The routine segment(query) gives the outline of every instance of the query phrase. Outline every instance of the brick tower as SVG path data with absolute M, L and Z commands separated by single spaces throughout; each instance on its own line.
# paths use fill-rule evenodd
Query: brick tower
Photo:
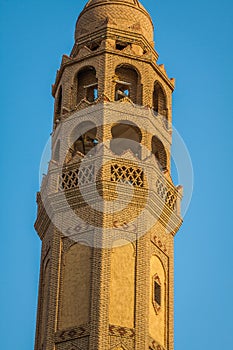
M 52 156 L 37 197 L 38 214 L 35 226 L 42 243 L 40 279 L 35 350 L 173 350 L 173 298 L 174 270 L 173 266 L 174 236 L 181 225 L 180 208 L 182 189 L 174 186 L 170 174 L 170 151 L 172 136 L 172 93 L 174 89 L 174 80 L 168 78 L 164 66 L 157 64 L 158 55 L 154 48 L 153 37 L 153 26 L 150 16 L 138 0 L 89 0 L 78 18 L 75 34 L 75 43 L 70 56 L 64 55 L 52 91 L 55 101 L 52 140 Z

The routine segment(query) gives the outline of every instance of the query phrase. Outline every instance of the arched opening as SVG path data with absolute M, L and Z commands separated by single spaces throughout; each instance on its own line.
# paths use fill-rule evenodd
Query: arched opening
M 55 106 L 55 117 L 59 117 L 62 113 L 62 103 L 63 97 L 62 86 L 60 86 L 57 94 Z
M 94 67 L 85 67 L 80 71 L 78 72 L 77 79 L 77 85 L 78 83 L 77 90 L 77 105 L 82 99 L 86 99 L 90 102 L 94 102 L 98 97 L 98 80 L 96 76 L 96 71 Z
M 154 111 L 158 114 L 160 114 L 166 118 L 166 122 L 167 120 L 167 102 L 166 95 L 160 83 L 156 82 L 154 85 L 153 100 L 153 105 Z
M 142 135 L 140 129 L 133 123 L 128 122 L 130 121 L 123 121 L 114 125 L 111 130 L 112 136 L 111 144 L 111 148 L 112 152 L 118 155 L 120 155 L 124 152 L 128 150 L 131 150 L 136 157 L 141 158 L 141 145 Z
M 161 170 L 166 170 L 167 166 L 167 156 L 165 148 L 162 142 L 155 136 L 153 136 L 152 141 L 152 146 L 151 144 L 152 152 L 158 162 L 159 166 Z
M 141 104 L 140 98 L 139 96 L 140 90 L 139 92 L 140 86 L 140 78 L 138 72 L 131 66 L 125 65 L 121 65 L 116 68 L 115 73 L 116 77 L 115 80 L 116 84 L 115 89 L 115 100 L 117 101 L 125 97 L 129 97 L 134 103 Z
M 60 155 L 60 140 L 58 140 L 55 148 L 54 153 L 53 159 L 57 162 L 59 161 Z
M 70 151 L 71 149 L 71 155 L 72 159 L 78 152 L 81 155 L 85 155 L 91 151 L 98 143 L 98 141 L 96 137 L 97 133 L 97 128 L 95 124 L 89 121 L 85 121 L 87 122 L 83 122 L 76 127 L 73 131 L 71 135 L 71 141 L 72 145 Z

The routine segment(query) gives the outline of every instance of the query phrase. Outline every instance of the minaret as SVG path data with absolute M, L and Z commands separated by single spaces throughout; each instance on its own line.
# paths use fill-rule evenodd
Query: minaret
M 38 214 L 35 226 L 42 243 L 40 279 L 35 350 L 148 350 L 174 350 L 173 298 L 174 276 L 174 237 L 181 224 L 180 207 L 182 188 L 174 186 L 171 176 L 172 108 L 172 93 L 174 89 L 174 79 L 168 79 L 164 65 L 157 65 L 158 56 L 153 43 L 153 25 L 149 14 L 137 0 L 89 0 L 78 18 L 75 33 L 75 43 L 70 56 L 64 55 L 52 91 L 55 101 L 52 141 L 52 155 L 47 174 L 43 179 L 40 191 L 37 196 Z

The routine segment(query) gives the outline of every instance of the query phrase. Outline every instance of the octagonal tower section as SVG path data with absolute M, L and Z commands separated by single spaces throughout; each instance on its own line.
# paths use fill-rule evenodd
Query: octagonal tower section
M 181 224 L 180 205 L 183 188 L 174 186 L 171 176 L 172 110 L 172 93 L 174 89 L 174 79 L 169 79 L 164 66 L 157 64 L 158 55 L 153 45 L 153 26 L 149 15 L 138 1 L 93 0 L 88 2 L 77 22 L 74 46 L 70 56 L 64 55 L 52 91 L 55 99 L 52 141 L 52 154 L 48 169 L 37 197 L 38 215 L 35 226 L 42 241 L 41 266 L 35 350 L 107 349 L 152 349 L 173 350 L 174 334 L 173 330 L 174 246 L 174 236 Z

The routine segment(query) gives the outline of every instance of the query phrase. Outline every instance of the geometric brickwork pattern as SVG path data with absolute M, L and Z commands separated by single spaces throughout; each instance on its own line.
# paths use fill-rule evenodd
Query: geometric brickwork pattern
M 126 183 L 137 187 L 143 187 L 143 171 L 142 169 L 130 166 L 130 167 L 115 164 L 111 166 L 111 181 L 116 182 L 122 183 Z
M 163 347 L 154 340 L 155 339 L 150 338 L 150 343 L 149 350 L 165 350 L 165 348 Z
M 110 346 L 109 350 L 131 350 L 135 349 L 135 340 L 132 338 L 125 338 L 113 336 L 110 336 Z
M 161 180 L 157 179 L 156 183 L 157 193 L 164 201 L 166 205 L 168 205 L 169 208 L 173 210 L 175 209 L 176 201 L 177 199 L 175 193 L 174 193 L 169 189 L 168 191 L 167 188 Z
M 124 337 L 133 338 L 135 336 L 135 332 L 134 329 L 123 327 L 112 325 L 110 325 L 109 328 L 109 333 L 112 335 Z
M 118 349 L 119 346 L 119 349 L 122 344 L 123 348 L 124 349 L 134 349 L 135 347 L 135 343 L 134 345 L 135 339 L 135 330 L 130 328 L 117 326 L 113 325 L 110 325 L 109 327 L 110 343 L 110 348 L 113 349 Z
M 79 338 L 87 336 L 90 334 L 90 329 L 89 325 L 82 325 L 82 326 L 70 328 L 63 331 L 58 331 L 55 336 L 55 342 L 58 343 L 62 342 Z
M 79 170 L 80 169 L 74 169 L 63 173 L 59 178 L 59 189 L 60 191 L 64 190 L 68 190 L 74 188 L 75 188 L 79 185 L 84 185 L 88 184 L 93 183 L 94 179 L 94 167 L 91 163 L 91 165 L 84 167 Z

